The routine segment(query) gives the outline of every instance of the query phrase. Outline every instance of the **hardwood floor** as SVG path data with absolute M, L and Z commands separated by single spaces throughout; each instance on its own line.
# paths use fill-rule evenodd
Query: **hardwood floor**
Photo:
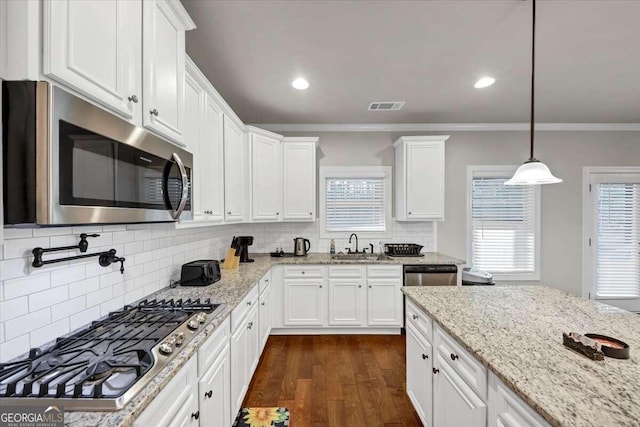
M 406 394 L 405 385 L 405 335 L 322 335 L 318 336 L 270 336 L 246 396 L 243 407 L 260 407 L 279 406 L 287 407 L 291 413 L 290 427 L 343 426 L 347 427 L 402 426 L 422 426 Z

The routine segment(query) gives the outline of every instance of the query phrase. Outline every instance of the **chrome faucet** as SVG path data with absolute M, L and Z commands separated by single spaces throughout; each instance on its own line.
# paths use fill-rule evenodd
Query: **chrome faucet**
M 354 233 L 352 233 L 349 238 L 349 239 L 348 243 L 351 244 L 352 237 L 355 237 L 356 243 L 356 245 L 355 252 L 352 252 L 350 248 L 349 249 L 348 253 L 356 253 L 356 255 L 359 251 L 358 250 L 358 238 L 356 234 Z

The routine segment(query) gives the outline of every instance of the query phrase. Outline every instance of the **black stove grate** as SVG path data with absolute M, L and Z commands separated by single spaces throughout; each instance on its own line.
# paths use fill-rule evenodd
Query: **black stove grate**
M 96 398 L 116 398 L 122 395 L 154 365 L 153 347 L 170 334 L 197 311 L 211 312 L 217 307 L 208 300 L 181 300 L 145 300 L 134 306 L 128 305 L 121 310 L 111 313 L 103 319 L 94 322 L 88 327 L 68 337 L 58 338 L 55 344 L 45 350 L 32 349 L 25 359 L 0 364 L 0 397 Z

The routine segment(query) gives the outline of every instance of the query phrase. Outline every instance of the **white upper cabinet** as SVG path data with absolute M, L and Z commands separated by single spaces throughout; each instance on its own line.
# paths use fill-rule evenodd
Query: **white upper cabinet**
M 200 164 L 202 180 L 202 206 L 204 210 L 204 215 L 208 221 L 216 221 L 220 222 L 224 220 L 224 144 L 223 139 L 224 119 L 224 115 L 221 109 L 211 96 L 207 94 L 205 106 L 205 115 L 203 137 L 201 144 L 201 157 Z
M 224 117 L 224 176 L 225 222 L 240 222 L 244 219 L 245 199 L 245 174 L 246 170 L 245 163 L 245 142 L 244 133 L 226 114 Z
M 283 185 L 283 203 L 282 220 L 287 221 L 315 221 L 317 192 L 316 185 L 316 175 L 317 171 L 316 160 L 316 149 L 319 138 L 313 137 L 307 138 L 289 137 L 282 140 Z
M 248 133 L 250 152 L 250 177 L 251 221 L 281 221 L 282 201 L 282 168 L 281 161 L 282 153 L 281 142 L 282 136 L 249 126 Z
M 177 0 L 144 0 L 143 8 L 143 125 L 177 142 L 182 142 L 184 129 L 184 97 L 185 75 L 185 31 L 196 27 Z
M 74 89 L 127 119 L 139 123 L 141 110 L 142 86 L 141 64 L 142 44 L 142 2 L 137 0 L 90 1 L 49 0 L 43 3 L 44 17 L 43 46 L 44 44 L 43 69 L 44 74 Z
M 450 136 L 413 136 L 411 137 L 402 137 L 394 143 L 395 151 L 395 168 L 396 206 L 395 219 L 399 221 L 428 221 L 444 219 L 445 190 L 445 142 Z
M 193 154 L 193 168 L 191 178 L 192 208 L 195 220 L 202 219 L 204 214 L 203 201 L 203 172 L 202 168 L 204 151 L 201 147 L 203 136 L 204 107 L 206 99 L 206 94 L 203 88 L 199 84 L 191 72 L 187 72 L 185 79 L 185 116 L 184 137 L 183 142 L 186 146 L 185 148 Z

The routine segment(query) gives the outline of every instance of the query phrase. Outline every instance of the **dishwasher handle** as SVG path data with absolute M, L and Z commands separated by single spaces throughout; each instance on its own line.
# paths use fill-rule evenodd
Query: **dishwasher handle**
M 404 265 L 404 273 L 414 274 L 429 273 L 441 273 L 446 274 L 457 273 L 458 269 L 456 265 Z

